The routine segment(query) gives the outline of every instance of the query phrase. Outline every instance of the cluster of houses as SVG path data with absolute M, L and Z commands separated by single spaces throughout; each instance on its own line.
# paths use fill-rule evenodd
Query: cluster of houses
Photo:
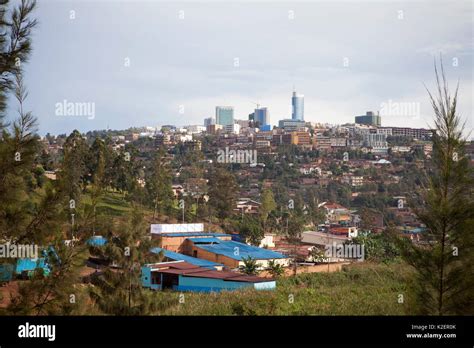
M 244 266 L 245 259 L 253 259 L 261 270 L 267 268 L 270 262 L 286 267 L 290 265 L 290 259 L 282 253 L 234 241 L 230 234 L 209 232 L 204 230 L 204 224 L 199 223 L 195 224 L 151 224 L 151 238 L 157 241 L 159 245 L 150 251 L 164 256 L 162 262 L 151 264 L 147 264 L 142 267 L 142 285 L 152 289 L 160 290 L 165 289 L 195 291 L 203 292 L 229 290 L 251 287 L 260 290 L 268 290 L 276 288 L 276 281 L 272 279 L 239 273 L 239 267 Z

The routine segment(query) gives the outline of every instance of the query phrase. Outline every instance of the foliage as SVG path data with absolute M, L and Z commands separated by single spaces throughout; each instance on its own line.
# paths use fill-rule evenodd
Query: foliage
M 250 256 L 246 258 L 244 257 L 243 256 L 242 260 L 244 264 L 240 266 L 239 267 L 240 272 L 241 272 L 248 275 L 257 275 L 259 272 L 259 264 L 258 264 L 256 259 L 254 259 Z
M 268 263 L 268 270 L 271 275 L 276 278 L 281 277 L 285 272 L 284 267 L 280 264 L 278 263 L 274 260 L 270 260 Z
M 465 152 L 465 141 L 463 137 L 463 125 L 457 111 L 457 88 L 453 97 L 450 94 L 441 60 L 441 79 L 435 63 L 435 71 L 437 82 L 437 97 L 429 93 L 435 116 L 434 119 L 436 131 L 433 141 L 433 169 L 428 178 L 429 185 L 424 192 L 424 204 L 416 210 L 418 217 L 428 228 L 422 235 L 423 244 L 411 243 L 405 240 L 399 240 L 403 258 L 416 270 L 417 298 L 418 313 L 443 315 L 458 314 L 471 314 L 474 309 L 474 202 L 473 196 L 474 175 Z
M 239 228 L 241 238 L 247 243 L 257 246 L 259 245 L 264 236 L 263 230 L 259 221 L 254 218 L 248 216 L 244 216 L 243 221 L 240 223 Z
M 220 165 L 214 168 L 209 181 L 209 204 L 213 211 L 213 215 L 220 219 L 226 219 L 232 215 L 236 200 L 237 185 L 233 174 Z

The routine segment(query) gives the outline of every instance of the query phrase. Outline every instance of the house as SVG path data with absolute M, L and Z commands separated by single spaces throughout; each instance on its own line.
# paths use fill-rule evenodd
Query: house
M 170 262 L 163 262 L 152 264 L 145 264 L 142 268 L 141 280 L 144 287 L 156 290 L 172 289 L 178 291 L 212 292 L 229 291 L 245 288 L 253 288 L 257 290 L 270 290 L 275 289 L 277 283 L 273 279 L 251 276 L 229 271 L 217 271 L 191 264 L 184 261 L 174 261 Z
M 332 224 L 344 223 L 348 223 L 351 219 L 350 215 L 350 211 L 348 209 L 341 205 L 336 203 L 327 203 L 323 206 L 326 210 L 326 215 L 327 223 Z
M 161 248 L 157 247 L 153 247 L 150 251 L 156 254 L 163 253 L 163 261 L 184 261 L 193 265 L 219 271 L 223 269 L 223 265 L 206 260 L 196 258 L 186 255 Z
M 352 174 L 345 174 L 342 179 L 341 182 L 352 186 L 353 187 L 358 187 L 363 186 L 364 182 L 364 180 L 363 176 L 356 176 Z
M 236 207 L 233 211 L 239 212 L 243 214 L 257 214 L 261 203 L 258 202 L 248 198 L 240 198 L 237 202 Z
M 199 223 L 197 224 L 151 224 L 151 238 L 158 240 L 159 247 L 170 251 L 183 253 L 183 244 L 186 239 L 191 237 L 196 238 L 207 238 L 211 237 L 218 238 L 225 240 L 231 240 L 231 235 L 223 233 L 204 232 L 204 224 Z
M 290 259 L 286 256 L 280 253 L 266 249 L 253 246 L 230 240 L 224 240 L 216 238 L 188 238 L 185 242 L 184 250 L 194 257 L 211 261 L 222 264 L 232 269 L 238 268 L 240 266 L 244 265 L 244 259 L 250 258 L 254 259 L 261 268 L 267 268 L 270 260 L 285 267 L 289 265 Z
M 335 227 L 330 227 L 328 232 L 334 235 L 342 236 L 346 237 L 350 239 L 351 238 L 357 237 L 358 233 L 357 227 L 351 227 L 339 226 Z

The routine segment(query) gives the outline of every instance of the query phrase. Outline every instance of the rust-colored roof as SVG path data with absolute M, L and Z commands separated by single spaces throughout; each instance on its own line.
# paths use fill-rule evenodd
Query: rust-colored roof
M 174 263 L 167 263 L 162 265 L 163 267 L 158 264 L 153 268 L 152 266 L 152 272 L 158 272 L 168 274 L 173 274 L 191 277 L 221 279 L 225 281 L 252 282 L 263 282 L 272 281 L 272 279 L 255 276 L 247 275 L 229 271 L 217 271 L 197 266 L 184 262 L 178 262 Z

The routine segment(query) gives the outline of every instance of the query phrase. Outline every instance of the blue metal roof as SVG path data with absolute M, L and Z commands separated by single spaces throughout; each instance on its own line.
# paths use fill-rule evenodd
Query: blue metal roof
M 207 237 L 205 236 L 214 237 L 229 236 L 228 234 L 222 233 L 215 233 L 209 232 L 211 233 L 201 232 L 185 232 L 181 233 L 159 233 L 153 234 L 158 236 L 173 237 L 183 237 L 189 236 L 191 237 L 196 236 L 200 236 Z
M 87 240 L 87 244 L 89 245 L 96 246 L 102 246 L 106 244 L 107 243 L 107 239 L 105 237 L 101 236 L 92 236 L 91 238 Z
M 196 244 L 201 243 L 219 243 L 221 240 L 217 238 L 207 238 L 204 237 L 200 238 L 186 238 Z
M 224 265 L 201 259 L 189 256 L 183 254 L 170 251 L 159 247 L 156 247 L 149 250 L 153 253 L 159 254 L 162 250 L 163 252 L 165 257 L 173 260 L 176 261 L 182 260 L 189 263 L 194 265 L 212 269 L 215 269 L 215 267 L 221 267 Z
M 216 254 L 220 254 L 225 256 L 237 260 L 241 260 L 250 257 L 254 259 L 277 259 L 286 258 L 286 256 L 280 253 L 270 250 L 253 246 L 246 244 L 233 241 L 226 241 L 215 238 L 212 240 L 213 244 L 197 244 L 196 247 Z

